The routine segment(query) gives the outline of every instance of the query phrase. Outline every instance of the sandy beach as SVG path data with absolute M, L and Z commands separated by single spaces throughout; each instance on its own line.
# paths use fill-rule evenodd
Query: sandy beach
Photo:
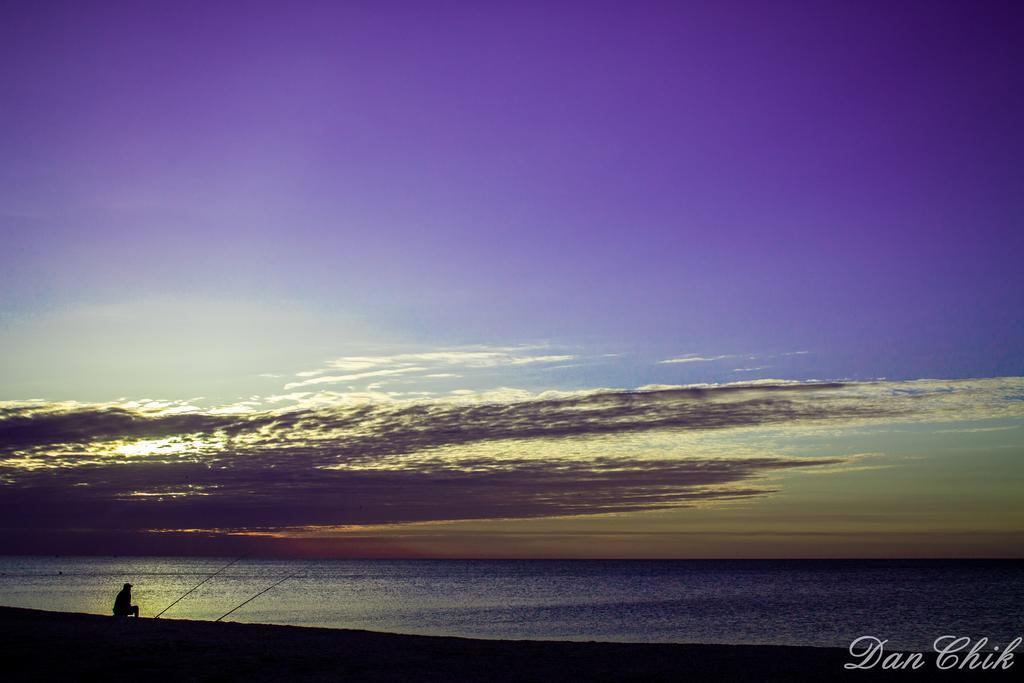
M 836 679 L 862 680 L 901 680 L 962 679 L 964 675 L 937 671 L 931 663 L 919 671 L 844 671 L 842 664 L 850 659 L 843 649 L 767 646 L 604 643 L 484 640 L 403 635 L 366 631 L 161 619 L 117 619 L 101 615 L 51 612 L 0 607 L 0 635 L 4 681 L 72 680 L 235 681 L 555 681 L 562 680 L 585 681 L 784 681 Z M 980 672 L 975 678 L 1004 679 L 1011 671 Z

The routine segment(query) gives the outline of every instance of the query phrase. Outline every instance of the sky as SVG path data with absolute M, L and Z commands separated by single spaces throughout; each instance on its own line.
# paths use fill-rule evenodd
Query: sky
M 1013 2 L 844 2 L 244 3 L 10 2 L 0 27 L 0 443 L 0 542 L 12 552 L 263 554 L 342 557 L 590 557 L 1024 556 L 1024 268 L 1024 128 L 1024 10 Z

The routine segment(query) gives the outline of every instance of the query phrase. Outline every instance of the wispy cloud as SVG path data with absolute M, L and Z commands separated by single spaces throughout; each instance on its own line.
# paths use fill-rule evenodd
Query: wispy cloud
M 809 355 L 810 351 L 802 350 L 775 354 L 726 354 L 710 355 L 693 353 L 658 361 L 658 364 L 676 364 L 714 362 L 731 359 L 744 358 L 751 360 L 766 358 L 776 358 L 792 356 Z
M 375 367 L 397 366 L 411 364 L 427 364 L 437 366 L 459 366 L 471 368 L 479 368 L 540 363 L 557 362 L 574 359 L 574 355 L 560 354 L 554 355 L 550 354 L 540 355 L 531 353 L 539 347 L 522 346 L 524 347 L 478 347 L 371 356 L 347 356 L 328 361 L 327 366 L 334 369 L 357 371 Z
M 659 364 L 677 364 L 701 362 L 711 362 L 740 357 L 739 355 L 732 354 L 708 356 L 704 356 L 697 354 L 688 354 L 682 356 L 658 361 Z
M 344 356 L 327 361 L 324 368 L 303 371 L 295 374 L 302 380 L 287 383 L 283 389 L 288 390 L 311 386 L 334 384 L 401 375 L 415 375 L 422 372 L 417 378 L 435 380 L 461 377 L 462 373 L 500 368 L 512 368 L 531 365 L 547 365 L 575 360 L 577 356 L 573 354 L 540 354 L 535 352 L 547 347 L 519 346 L 515 347 L 475 347 L 380 355 Z M 327 374 L 341 369 L 345 374 Z
M 311 385 L 332 384 L 355 381 L 370 378 L 375 378 L 407 374 L 424 371 L 427 367 L 419 366 L 410 366 L 390 369 L 373 370 L 343 375 L 330 375 L 315 377 L 297 382 L 287 383 L 283 389 L 288 390 Z

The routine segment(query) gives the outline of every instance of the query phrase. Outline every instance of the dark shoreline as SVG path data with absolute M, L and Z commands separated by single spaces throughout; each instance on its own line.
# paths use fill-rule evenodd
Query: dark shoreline
M 844 649 L 782 646 L 657 644 L 545 641 L 507 641 L 391 634 L 367 631 L 165 619 L 115 619 L 109 616 L 0 607 L 0 677 L 7 681 L 74 680 L 219 681 L 561 681 L 706 681 L 814 681 L 835 678 L 853 680 L 1009 679 L 1013 671 L 981 671 L 970 675 L 937 671 L 931 663 L 917 671 L 845 671 L 842 664 L 851 660 Z

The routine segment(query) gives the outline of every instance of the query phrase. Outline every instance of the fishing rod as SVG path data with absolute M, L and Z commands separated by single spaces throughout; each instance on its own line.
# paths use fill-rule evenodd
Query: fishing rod
M 235 611 L 251 601 L 298 574 L 300 572 L 295 572 L 280 580 L 251 597 L 214 621 L 218 622 Z
M 181 600 L 211 579 L 218 575 L 225 570 L 242 559 L 244 557 L 239 557 L 229 563 L 213 574 L 205 578 L 205 579 L 182 595 L 156 615 L 154 618 L 158 618 Z

